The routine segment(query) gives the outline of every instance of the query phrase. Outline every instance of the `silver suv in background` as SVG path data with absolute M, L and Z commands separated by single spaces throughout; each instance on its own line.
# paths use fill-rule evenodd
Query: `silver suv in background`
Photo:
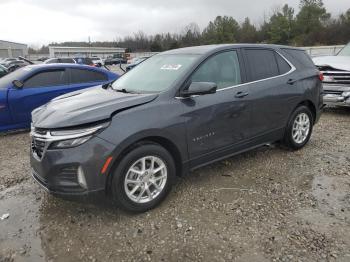
M 312 58 L 315 64 L 323 74 L 324 101 L 327 104 L 331 105 L 350 106 L 350 42 L 335 56 L 330 56 L 318 57 Z

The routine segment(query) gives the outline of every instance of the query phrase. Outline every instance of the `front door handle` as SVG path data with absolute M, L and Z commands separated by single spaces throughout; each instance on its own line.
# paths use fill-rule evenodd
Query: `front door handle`
M 292 85 L 298 80 L 290 79 L 287 81 L 287 84 Z
M 246 92 L 240 91 L 236 93 L 235 98 L 242 98 L 248 96 L 248 93 Z

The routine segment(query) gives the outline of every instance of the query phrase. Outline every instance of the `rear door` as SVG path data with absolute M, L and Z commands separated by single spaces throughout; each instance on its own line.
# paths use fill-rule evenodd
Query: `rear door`
M 35 73 L 25 80 L 24 81 L 24 85 L 22 89 L 17 89 L 13 87 L 9 89 L 9 103 L 13 118 L 15 123 L 23 123 L 25 122 L 30 123 L 31 117 L 31 112 L 36 108 L 48 102 L 52 99 L 62 94 L 69 92 L 68 74 L 65 68 L 61 68 L 57 69 L 54 69 L 42 71 Z
M 293 83 L 289 81 L 293 68 L 289 62 L 273 49 L 257 48 L 244 48 L 244 55 L 247 67 L 248 81 L 248 85 L 250 88 L 251 115 L 252 119 L 251 123 L 249 136 L 254 138 L 275 132 L 277 133 L 281 131 L 280 129 L 285 127 L 286 120 L 290 111 L 290 106 L 296 98 L 294 95 Z

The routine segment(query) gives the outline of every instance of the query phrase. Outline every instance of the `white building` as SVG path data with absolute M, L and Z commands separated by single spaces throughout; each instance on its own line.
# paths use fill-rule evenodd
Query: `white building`
M 28 48 L 26 44 L 17 43 L 8 41 L 0 40 L 0 58 L 16 58 L 19 56 L 26 56 L 28 53 Z
M 114 55 L 115 54 L 123 54 L 125 53 L 125 49 L 116 47 L 117 48 L 101 47 L 73 47 L 53 46 L 49 46 L 49 51 L 50 57 L 70 57 L 77 56 L 90 57 L 95 56 L 103 58 Z

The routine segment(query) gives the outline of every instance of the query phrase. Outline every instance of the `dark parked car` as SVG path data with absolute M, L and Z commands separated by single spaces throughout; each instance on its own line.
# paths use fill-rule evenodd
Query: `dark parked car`
M 4 66 L 0 65 L 0 78 L 6 75 L 7 73 L 8 75 L 8 71 Z
M 7 131 L 15 129 L 29 128 L 31 121 L 31 111 L 36 108 L 46 103 L 56 97 L 66 93 L 94 86 L 107 84 L 117 79 L 117 75 L 109 71 L 84 65 L 66 64 L 43 64 L 39 65 L 31 65 L 20 69 L 7 75 L 0 79 L 0 131 Z
M 126 64 L 127 62 L 127 60 L 123 58 L 107 58 L 105 61 L 105 65 L 111 65 Z
M 44 61 L 44 64 L 62 63 L 70 63 L 74 64 L 77 62 L 72 58 L 66 57 L 68 58 L 63 57 L 61 58 L 50 58 Z
M 296 150 L 304 147 L 310 138 L 314 124 L 318 121 L 323 104 L 322 97 L 322 83 L 317 69 L 304 51 L 286 46 L 260 45 L 220 45 L 195 47 L 173 50 L 155 55 L 122 76 L 109 87 L 76 92 L 59 97 L 42 107 L 32 112 L 33 120 L 31 158 L 32 174 L 37 181 L 52 193 L 59 195 L 84 195 L 99 192 L 106 192 L 124 209 L 140 212 L 154 207 L 161 202 L 170 191 L 175 176 L 180 176 L 196 168 L 269 143 L 280 141 L 289 148 Z

